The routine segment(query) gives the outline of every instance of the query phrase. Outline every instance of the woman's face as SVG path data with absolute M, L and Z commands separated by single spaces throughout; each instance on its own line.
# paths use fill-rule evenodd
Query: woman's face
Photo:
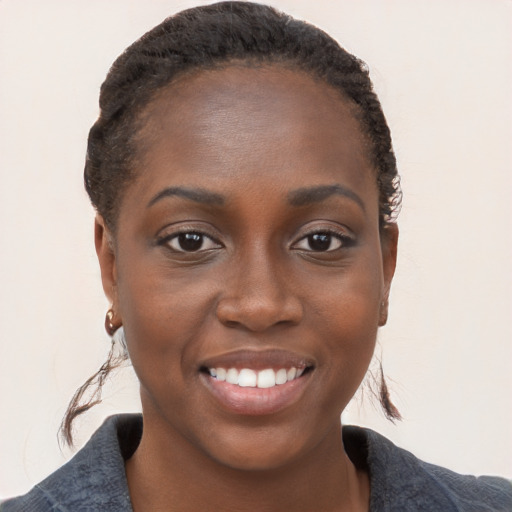
M 161 436 L 160 443 L 178 443 L 195 456 L 204 456 L 231 467 L 249 469 L 275 468 L 298 460 L 339 433 L 340 414 L 360 384 L 372 357 L 378 325 L 383 322 L 382 301 L 386 300 L 395 264 L 396 229 L 382 240 L 379 231 L 376 175 L 369 161 L 367 143 L 350 106 L 332 88 L 304 74 L 276 66 L 252 67 L 232 66 L 224 69 L 198 72 L 166 88 L 145 111 L 145 125 L 139 137 L 138 179 L 128 187 L 121 204 L 114 255 L 110 251 L 101 219 L 97 220 L 97 243 L 104 285 L 124 326 L 130 357 L 140 382 L 146 434 Z

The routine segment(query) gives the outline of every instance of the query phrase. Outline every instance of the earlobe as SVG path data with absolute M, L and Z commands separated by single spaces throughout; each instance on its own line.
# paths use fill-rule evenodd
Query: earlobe
M 383 229 L 381 233 L 381 240 L 383 264 L 383 275 L 384 281 L 383 294 L 381 299 L 379 319 L 379 326 L 382 326 L 386 324 L 388 316 L 389 295 L 392 281 L 396 267 L 397 253 L 397 248 L 399 232 L 397 224 L 393 223 L 388 223 Z
M 388 314 L 388 299 L 381 301 L 380 305 L 378 326 L 380 327 L 384 326 L 387 322 Z
M 116 302 L 116 290 L 117 280 L 116 261 L 113 240 L 112 236 L 102 216 L 98 214 L 95 220 L 95 227 L 94 231 L 96 251 L 100 267 L 102 283 L 105 294 L 110 302 L 113 304 Z

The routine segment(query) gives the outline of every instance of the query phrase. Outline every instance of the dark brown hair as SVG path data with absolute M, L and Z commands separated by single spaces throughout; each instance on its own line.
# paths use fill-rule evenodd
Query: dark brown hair
M 354 107 L 363 131 L 368 136 L 370 157 L 375 169 L 379 195 L 379 218 L 381 229 L 394 220 L 399 208 L 401 197 L 395 157 L 392 147 L 390 132 L 379 101 L 374 91 L 366 65 L 345 50 L 327 34 L 313 25 L 295 19 L 271 7 L 254 3 L 234 1 L 218 3 L 186 10 L 168 18 L 127 48 L 114 63 L 101 87 L 100 98 L 100 116 L 90 130 L 84 176 L 85 186 L 93 205 L 105 221 L 111 232 L 115 234 L 117 217 L 124 189 L 136 176 L 136 136 L 140 128 L 141 113 L 156 92 L 172 83 L 176 78 L 186 72 L 224 66 L 233 61 L 250 62 L 260 64 L 281 64 L 307 73 L 337 89 Z M 66 439 L 71 442 L 71 424 L 73 419 L 98 402 L 98 386 L 88 403 L 80 406 L 80 400 L 91 383 L 101 385 L 112 364 L 107 361 L 102 369 L 77 391 L 64 420 L 62 430 Z M 399 414 L 391 403 L 384 383 L 382 389 L 381 403 L 388 417 L 397 418 Z

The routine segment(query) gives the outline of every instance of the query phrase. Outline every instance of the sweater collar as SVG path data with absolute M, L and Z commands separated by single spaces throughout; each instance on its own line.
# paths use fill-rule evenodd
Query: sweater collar
M 61 506 L 60 510 L 81 510 L 84 503 L 89 503 L 89 510 L 120 510 L 132 512 L 132 508 L 129 493 L 124 463 L 126 458 L 132 454 L 139 442 L 142 431 L 142 416 L 132 414 L 124 414 L 108 417 L 104 423 L 94 434 L 84 447 L 65 465 L 37 486 L 46 496 L 52 502 Z

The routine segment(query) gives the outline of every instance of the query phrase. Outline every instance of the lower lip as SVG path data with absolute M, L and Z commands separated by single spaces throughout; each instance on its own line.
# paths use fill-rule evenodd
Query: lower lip
M 206 374 L 201 374 L 201 379 L 223 408 L 229 412 L 242 415 L 249 415 L 253 416 L 274 414 L 290 406 L 299 400 L 303 393 L 306 387 L 312 372 L 310 371 L 294 380 L 281 385 L 277 385 L 270 388 L 262 388 L 242 387 L 218 380 Z

